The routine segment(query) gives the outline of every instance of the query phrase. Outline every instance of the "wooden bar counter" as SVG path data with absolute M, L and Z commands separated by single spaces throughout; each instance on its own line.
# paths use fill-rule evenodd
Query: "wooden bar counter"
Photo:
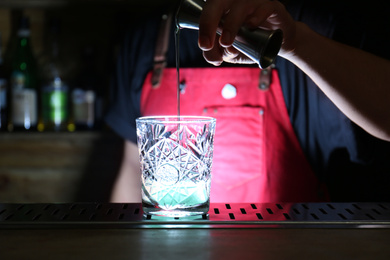
M 143 216 L 141 207 L 137 204 L 91 204 L 0 204 L 0 259 L 159 259 L 377 259 L 390 259 L 390 205 L 372 203 L 330 204 L 212 204 L 208 215 L 190 219 L 169 218 Z
M 4 230 L 0 231 L 0 242 L 1 259 L 121 259 L 284 259 L 344 259 L 390 259 L 390 229 L 384 229 L 185 229 L 167 228 L 165 229 L 94 229 Z

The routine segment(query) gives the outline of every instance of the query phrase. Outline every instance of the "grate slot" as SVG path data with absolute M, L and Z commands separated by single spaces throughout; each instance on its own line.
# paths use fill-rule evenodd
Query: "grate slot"
M 352 204 L 356 209 L 361 210 L 363 209 L 356 204 Z
M 294 213 L 299 215 L 300 214 L 301 214 L 299 210 L 295 208 L 293 208 Z
M 377 211 L 379 210 L 373 209 L 372 210 L 372 211 L 379 215 L 381 215 L 381 212 Z
M 256 213 L 257 218 L 260 220 L 264 219 L 263 218 L 261 214 L 260 213 Z
M 32 218 L 32 221 L 36 221 L 40 219 L 39 218 L 43 215 L 41 214 L 39 214 L 35 216 Z
M 319 220 L 320 219 L 316 214 L 312 213 L 310 214 L 314 219 Z
M 229 213 L 229 217 L 232 221 L 233 219 L 234 221 L 235 217 L 234 213 Z
M 382 204 L 378 204 L 378 206 L 385 210 L 388 210 L 388 208 Z
M 372 220 L 376 220 L 372 215 L 368 214 L 365 215 Z
M 90 219 L 91 221 L 95 220 L 96 216 L 96 214 L 94 213 L 89 217 L 89 221 Z
M 283 213 L 284 216 L 286 220 L 291 220 L 291 218 L 289 214 L 285 213 Z
M 247 214 L 246 210 L 244 208 L 240 208 L 241 213 L 243 214 Z
M 347 219 L 343 214 L 339 213 L 338 216 L 340 216 L 343 220 L 347 220 Z
M 226 209 L 231 209 L 231 205 L 229 204 L 225 204 Z
M 55 209 L 51 214 L 52 215 L 57 215 L 60 210 L 59 209 Z
M 4 209 L 0 211 L 0 215 L 4 213 L 6 210 L 7 209 Z
M 348 209 L 345 210 L 350 214 L 353 215 L 355 214 L 352 210 Z
M 6 220 L 10 220 L 14 215 L 15 214 L 11 214 L 9 215 L 4 219 Z
M 327 211 L 322 208 L 319 208 L 319 212 L 320 210 L 322 214 L 326 215 L 329 213 Z
M 273 212 L 271 208 L 266 208 L 266 209 L 269 214 L 273 214 Z
M 251 204 L 252 209 L 257 209 L 256 205 L 255 204 Z
M 327 205 L 330 209 L 334 210 L 336 208 L 331 204 L 327 204 Z
M 277 208 L 281 210 L 283 209 L 282 205 L 278 204 L 276 204 Z
M 220 212 L 218 208 L 214 208 L 214 213 L 216 214 L 220 214 Z

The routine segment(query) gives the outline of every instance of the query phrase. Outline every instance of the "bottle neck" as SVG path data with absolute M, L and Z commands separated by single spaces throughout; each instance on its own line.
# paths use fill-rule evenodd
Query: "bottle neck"
M 34 55 L 32 51 L 31 43 L 30 38 L 30 30 L 24 28 L 20 28 L 17 33 L 18 37 L 18 43 L 12 63 L 12 68 L 11 79 L 12 88 L 16 89 L 21 88 L 28 88 L 35 89 L 37 84 L 36 79 L 36 63 Z
M 66 88 L 67 82 L 66 84 L 65 74 L 66 68 L 62 59 L 60 56 L 60 44 L 58 38 L 56 34 L 53 34 L 48 37 L 47 44 L 46 62 L 44 64 L 40 69 L 41 69 L 42 76 L 44 81 L 44 85 L 59 89 L 60 88 Z

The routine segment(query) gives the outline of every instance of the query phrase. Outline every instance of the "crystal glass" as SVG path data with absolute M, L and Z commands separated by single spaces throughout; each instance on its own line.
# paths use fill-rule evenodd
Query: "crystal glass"
M 206 214 L 209 209 L 211 173 L 213 154 L 213 143 L 216 123 L 216 119 L 210 117 L 190 116 L 158 116 L 156 117 L 143 117 L 136 119 L 138 148 L 140 157 L 142 189 L 142 198 L 143 210 L 145 214 L 152 214 L 161 216 L 178 217 Z

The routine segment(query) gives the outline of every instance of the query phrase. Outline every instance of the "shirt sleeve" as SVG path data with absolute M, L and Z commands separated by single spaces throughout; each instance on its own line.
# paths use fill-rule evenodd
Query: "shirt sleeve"
M 282 59 L 277 59 L 277 65 L 286 105 L 292 124 L 302 148 L 311 165 L 319 178 L 327 183 L 333 200 L 342 200 L 347 201 L 351 199 L 364 201 L 369 200 L 390 200 L 390 193 L 388 187 L 390 180 L 390 162 L 385 158 L 390 158 L 390 143 L 374 137 L 352 122 L 331 102 L 309 77 L 291 63 Z M 302 21 L 315 31 L 334 40 L 363 50 L 388 59 L 390 55 L 388 48 L 390 40 L 387 36 L 390 32 L 390 20 L 384 15 L 379 15 L 380 10 L 386 10 L 375 5 L 360 6 L 355 4 L 350 5 L 349 1 L 328 0 L 324 1 L 298 1 L 291 2 L 289 9 L 295 19 Z

